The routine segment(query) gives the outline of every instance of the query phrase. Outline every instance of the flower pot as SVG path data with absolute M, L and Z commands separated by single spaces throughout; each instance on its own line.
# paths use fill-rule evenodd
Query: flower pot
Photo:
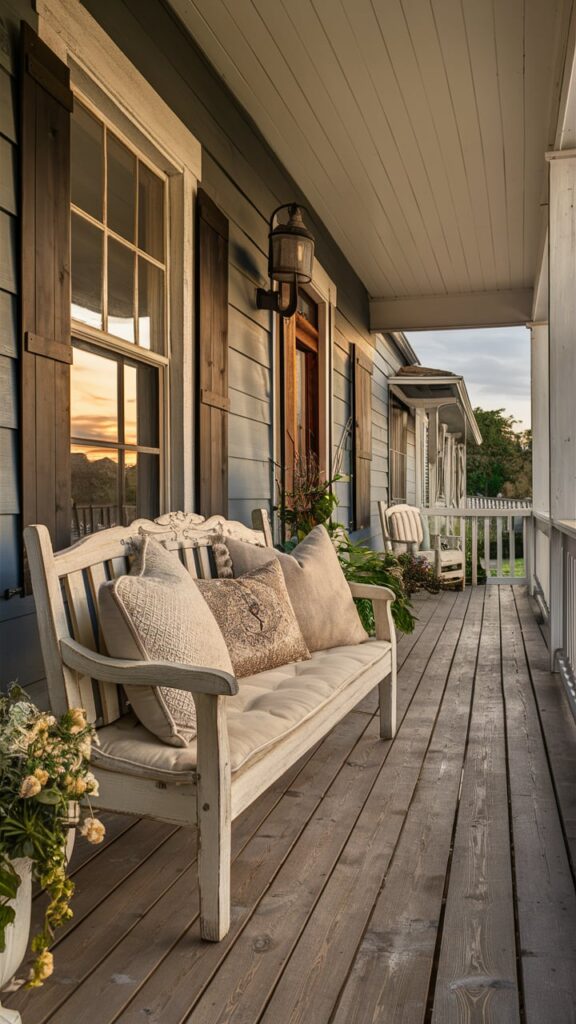
M 0 953 L 0 992 L 14 976 L 25 956 L 28 944 L 31 918 L 31 873 L 32 861 L 27 858 L 17 858 L 12 863 L 21 880 L 15 900 L 9 903 L 15 908 L 16 913 L 15 922 L 6 928 L 6 948 L 4 953 Z M 0 1004 L 0 1024 L 21 1024 L 20 1014 L 15 1010 L 5 1008 Z

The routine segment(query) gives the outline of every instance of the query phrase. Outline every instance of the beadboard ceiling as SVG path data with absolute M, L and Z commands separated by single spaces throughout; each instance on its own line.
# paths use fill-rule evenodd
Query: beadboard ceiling
M 374 316 L 390 322 L 372 326 L 406 328 L 444 325 L 445 318 L 476 323 L 484 308 L 486 323 L 528 319 L 545 223 L 546 183 L 545 151 L 554 145 L 560 90 L 573 0 L 170 0 L 171 6 L 256 124 L 322 219 L 373 297 L 385 301 L 372 303 Z

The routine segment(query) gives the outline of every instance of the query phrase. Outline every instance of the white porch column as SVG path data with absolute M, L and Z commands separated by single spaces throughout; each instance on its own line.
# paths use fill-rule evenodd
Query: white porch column
M 550 449 L 549 426 L 549 335 L 547 323 L 532 323 L 531 328 L 531 402 L 533 462 L 532 475 L 533 507 L 535 511 L 548 515 L 550 508 Z
M 550 472 L 550 514 L 552 521 L 576 519 L 576 218 L 576 150 L 565 150 L 549 154 L 549 430 Z M 562 535 L 552 528 L 550 561 L 550 647 L 552 656 L 563 645 L 563 560 Z
M 439 419 L 439 410 L 437 406 L 428 409 L 429 423 L 429 503 L 431 507 L 435 507 L 438 499 L 438 486 L 439 482 L 438 477 Z

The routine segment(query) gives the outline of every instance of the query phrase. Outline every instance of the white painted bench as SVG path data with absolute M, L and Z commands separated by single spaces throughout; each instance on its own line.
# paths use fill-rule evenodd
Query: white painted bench
M 210 548 L 215 535 L 222 534 L 267 547 L 273 543 L 266 514 L 256 509 L 257 530 L 215 516 L 208 520 L 194 514 L 170 513 L 154 521 L 137 520 L 128 527 L 110 528 L 84 538 L 69 548 L 54 554 L 47 529 L 42 525 L 28 526 L 25 536 L 50 699 L 54 714 L 82 705 L 99 730 L 101 745 L 94 748 L 92 759 L 100 787 L 100 796 L 92 801 L 96 807 L 200 828 L 198 864 L 202 937 L 216 942 L 225 936 L 230 922 L 230 837 L 232 821 L 354 707 L 375 685 L 379 685 L 381 737 L 394 736 L 396 705 L 396 659 L 395 634 L 389 605 L 394 595 L 385 588 L 351 583 L 352 596 L 373 599 L 377 638 L 355 648 L 337 648 L 334 657 L 356 659 L 360 667 L 316 711 L 233 771 L 227 715 L 242 698 L 242 685 L 225 672 L 183 665 L 110 659 L 101 651 L 97 594 L 102 582 L 128 572 L 132 541 L 148 533 L 176 553 L 193 577 L 210 578 L 214 575 Z M 131 684 L 164 685 L 192 692 L 197 710 L 197 740 L 193 747 L 180 749 L 163 744 L 138 724 L 126 706 Z M 331 652 L 321 652 L 319 663 L 329 673 Z M 166 757 L 175 759 L 171 768 L 166 768 Z

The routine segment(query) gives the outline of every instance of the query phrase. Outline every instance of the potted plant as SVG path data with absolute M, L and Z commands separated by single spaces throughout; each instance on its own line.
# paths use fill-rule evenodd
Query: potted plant
M 53 971 L 53 958 L 49 948 L 55 929 L 71 917 L 70 902 L 75 887 L 68 875 L 68 856 L 71 846 L 70 838 L 77 828 L 91 843 L 101 843 L 105 833 L 104 825 L 91 815 L 81 819 L 77 800 L 98 793 L 98 783 L 89 769 L 89 758 L 95 734 L 82 709 L 71 709 L 59 719 L 40 711 L 19 687 L 13 686 L 7 695 L 0 697 L 0 991 L 19 968 L 28 947 L 31 912 L 31 883 L 34 878 L 49 896 L 42 928 L 32 939 L 31 948 L 35 958 L 27 982 L 30 987 L 40 986 Z M 19 1015 L 0 1006 L 0 1020 L 19 1021 Z

